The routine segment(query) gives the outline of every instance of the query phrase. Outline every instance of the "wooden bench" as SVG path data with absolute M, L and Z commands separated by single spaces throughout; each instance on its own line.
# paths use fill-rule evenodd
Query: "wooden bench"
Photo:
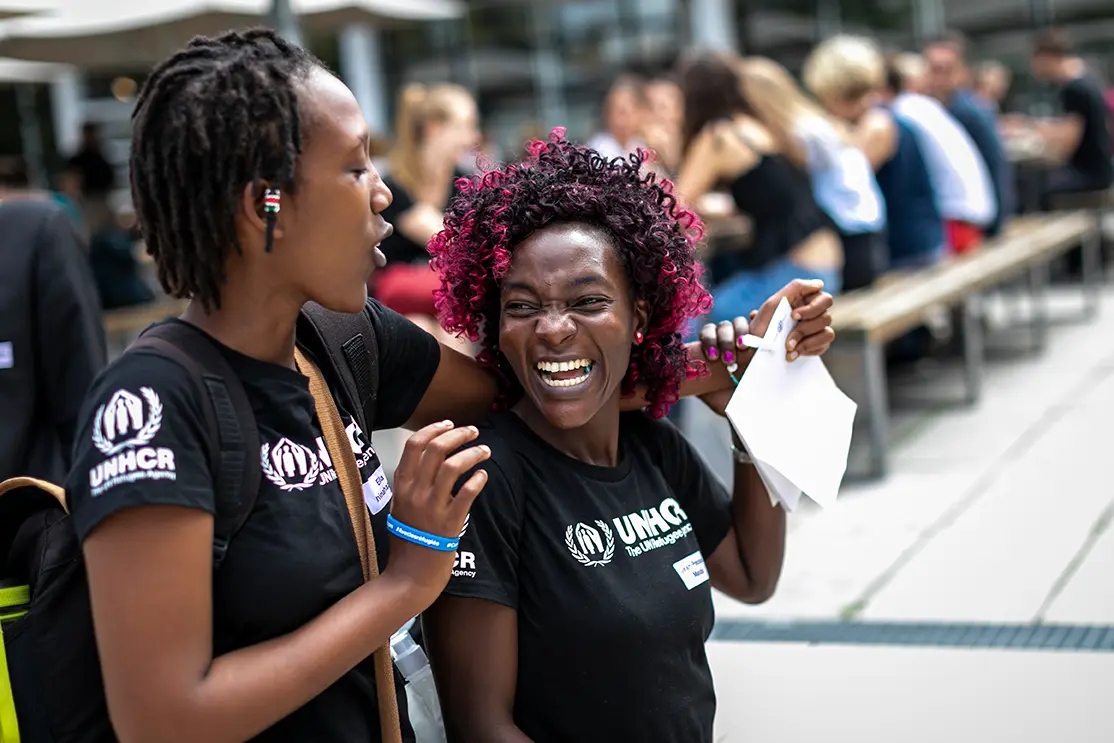
M 1097 226 L 1086 212 L 1073 212 L 1047 216 L 1023 217 L 1012 221 L 1000 238 L 987 242 L 981 250 L 950 259 L 935 266 L 891 277 L 877 286 L 851 292 L 839 298 L 832 311 L 837 338 L 832 350 L 837 354 L 854 354 L 861 360 L 866 393 L 859 410 L 865 406 L 871 460 L 869 476 L 883 477 L 887 469 L 887 430 L 889 411 L 884 346 L 924 323 L 942 310 L 961 310 L 965 391 L 968 404 L 979 398 L 983 357 L 983 333 L 978 304 L 982 292 L 1026 275 L 1037 293 L 1041 294 L 1048 281 L 1048 262 L 1077 246 L 1094 240 Z M 1047 319 L 1042 296 L 1037 298 L 1039 308 L 1034 323 L 1040 338 L 1046 333 Z
M 151 324 L 179 315 L 186 308 L 187 301 L 168 298 L 154 303 L 105 311 L 102 315 L 102 320 L 110 353 L 110 356 L 120 352 L 143 330 Z

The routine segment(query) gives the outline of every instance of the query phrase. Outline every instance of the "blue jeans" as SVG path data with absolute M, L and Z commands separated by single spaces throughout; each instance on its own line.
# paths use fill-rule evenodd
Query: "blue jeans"
M 731 320 L 737 317 L 748 317 L 750 312 L 757 309 L 769 298 L 782 289 L 794 279 L 820 279 L 824 281 L 824 290 L 834 295 L 838 294 L 841 288 L 841 273 L 839 269 L 818 271 L 800 266 L 784 258 L 776 261 L 757 271 L 742 271 L 735 274 L 711 290 L 714 302 L 713 308 L 705 317 L 697 319 L 689 327 L 686 336 L 692 341 L 698 337 L 700 328 L 704 323 Z

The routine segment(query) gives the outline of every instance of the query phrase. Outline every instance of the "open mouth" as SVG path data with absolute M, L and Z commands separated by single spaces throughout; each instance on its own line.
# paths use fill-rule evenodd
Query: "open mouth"
M 585 383 L 590 377 L 595 363 L 587 359 L 576 359 L 567 361 L 541 361 L 537 363 L 536 368 L 543 382 L 548 386 L 558 388 L 574 387 Z

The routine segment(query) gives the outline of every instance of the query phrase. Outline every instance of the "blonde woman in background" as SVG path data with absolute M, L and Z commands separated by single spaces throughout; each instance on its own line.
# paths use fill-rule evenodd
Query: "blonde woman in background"
M 723 53 L 701 52 L 682 60 L 678 74 L 684 97 L 683 159 L 675 190 L 682 203 L 697 204 L 708 191 L 722 187 L 730 193 L 738 211 L 751 217 L 752 237 L 749 247 L 733 255 L 735 272 L 713 289 L 714 309 L 706 320 L 721 321 L 747 315 L 781 287 L 796 278 L 824 280 L 825 290 L 835 295 L 839 290 L 843 257 L 839 238 L 815 199 L 801 153 L 795 151 L 790 138 L 771 131 L 743 89 L 740 59 Z
M 457 168 L 463 157 L 480 143 L 477 106 L 471 94 L 461 86 L 445 83 L 431 85 L 411 84 L 402 89 L 398 101 L 394 143 L 387 154 L 384 180 L 394 196 L 391 206 L 383 212 L 384 218 L 394 226 L 394 233 L 382 242 L 381 248 L 388 259 L 387 267 L 376 276 L 371 291 L 384 305 L 406 316 L 445 343 L 464 345 L 464 341 L 451 338 L 437 324 L 433 293 L 441 284 L 430 267 L 426 246 L 430 238 L 442 229 L 442 216 L 455 187 L 455 180 L 464 174 Z
M 847 291 L 867 286 L 886 268 L 887 254 L 884 232 L 886 221 L 883 199 L 870 164 L 862 151 L 852 142 L 848 128 L 843 122 L 835 119 L 804 93 L 785 67 L 767 58 L 752 57 L 744 60 L 741 67 L 744 92 L 758 117 L 781 143 L 795 163 L 809 172 L 816 201 L 832 221 L 842 243 L 844 260 L 841 290 Z
M 936 197 L 921 141 L 913 124 L 883 103 L 883 98 L 891 98 L 883 56 L 871 41 L 860 37 L 836 36 L 818 45 L 805 62 L 803 77 L 806 85 L 828 111 L 850 126 L 851 138 L 873 166 L 884 201 L 887 217 L 888 262 L 891 269 L 908 268 L 929 265 L 942 259 L 946 249 L 943 223 L 936 204 Z

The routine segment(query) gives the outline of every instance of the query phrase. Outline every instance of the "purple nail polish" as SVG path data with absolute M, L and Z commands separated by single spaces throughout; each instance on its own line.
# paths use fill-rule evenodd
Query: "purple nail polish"
M 708 348 L 707 354 L 708 358 L 714 360 L 718 358 L 718 350 L 714 347 Z
M 734 358 L 734 353 L 730 351 L 726 351 L 724 354 L 724 362 L 727 364 L 733 364 L 735 359 Z

